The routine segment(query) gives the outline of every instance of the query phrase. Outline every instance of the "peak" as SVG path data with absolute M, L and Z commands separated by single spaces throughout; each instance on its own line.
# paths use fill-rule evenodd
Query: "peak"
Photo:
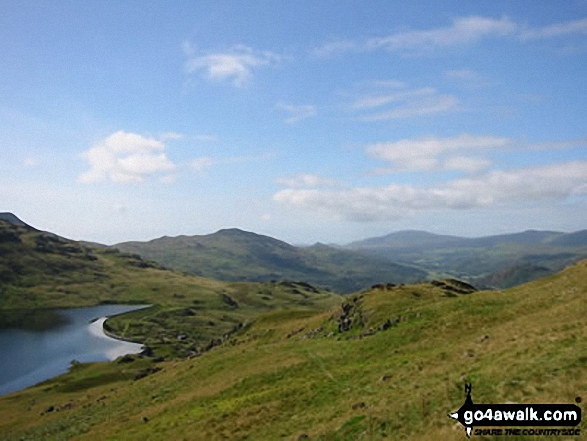
M 245 235 L 256 234 L 236 228 L 228 228 L 226 229 L 221 229 L 214 233 L 216 235 Z
M 3 212 L 1 213 L 0 214 L 0 220 L 2 220 L 8 222 L 8 223 L 13 225 L 20 226 L 31 227 L 28 225 L 12 213 L 8 212 Z

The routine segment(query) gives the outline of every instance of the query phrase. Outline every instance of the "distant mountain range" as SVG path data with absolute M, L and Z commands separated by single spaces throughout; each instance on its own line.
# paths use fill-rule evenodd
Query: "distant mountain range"
M 347 293 L 362 289 L 376 283 L 388 281 L 407 282 L 423 280 L 429 276 L 427 272 L 411 265 L 394 263 L 386 259 L 319 244 L 309 247 L 296 247 L 274 238 L 236 229 L 225 229 L 209 235 L 193 236 L 164 237 L 147 242 L 125 242 L 114 246 L 122 251 L 135 253 L 168 267 L 197 275 L 228 281 L 238 281 L 301 280 L 340 292 Z
M 349 244 L 346 248 L 357 249 L 380 248 L 408 248 L 412 249 L 417 247 L 436 248 L 445 248 L 449 247 L 462 248 L 492 247 L 502 244 L 536 245 L 541 244 L 568 246 L 587 246 L 587 229 L 572 233 L 567 233 L 552 231 L 529 230 L 519 233 L 487 236 L 475 238 L 470 238 L 446 235 L 440 235 L 418 230 L 405 230 L 378 237 L 370 238 Z
M 371 256 L 406 264 L 416 265 L 437 277 L 450 276 L 466 280 L 481 288 L 505 288 L 529 281 L 560 270 L 567 266 L 587 257 L 587 229 L 571 233 L 530 230 L 519 233 L 470 238 L 434 234 L 423 231 L 409 230 L 351 243 L 346 248 Z
M 520 284 L 557 271 L 587 256 L 587 230 L 569 233 L 530 230 L 519 233 L 472 238 L 435 234 L 423 231 L 409 230 L 355 242 L 341 247 L 318 244 L 308 247 L 296 247 L 274 238 L 236 229 L 226 229 L 209 235 L 165 237 L 147 242 L 127 242 L 115 245 L 119 250 L 135 253 L 168 267 L 203 276 L 228 281 L 303 280 L 344 293 L 360 290 L 377 283 L 405 283 L 441 277 L 456 277 L 485 288 L 503 288 Z

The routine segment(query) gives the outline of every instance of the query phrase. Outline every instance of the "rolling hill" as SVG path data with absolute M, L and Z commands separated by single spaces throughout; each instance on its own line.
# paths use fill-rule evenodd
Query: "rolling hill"
M 113 246 L 121 251 L 135 253 L 146 259 L 155 261 L 167 267 L 193 274 L 226 281 L 237 281 L 301 280 L 342 293 L 348 293 L 365 288 L 373 284 L 383 282 L 403 283 L 427 279 L 428 274 L 420 269 L 409 265 L 401 265 L 385 259 L 367 256 L 348 250 L 341 250 L 321 244 L 305 248 L 296 247 L 274 238 L 236 229 L 225 229 L 209 235 L 193 236 L 164 237 L 147 242 L 131 242 L 121 243 Z
M 462 282 L 447 280 L 400 286 L 383 285 L 345 298 L 345 302 L 324 312 L 274 310 L 260 316 L 212 350 L 190 360 L 153 363 L 144 357 L 77 366 L 69 373 L 26 390 L 0 398 L 0 432 L 7 441 L 29 439 L 62 440 L 124 439 L 129 440 L 203 439 L 208 440 L 377 440 L 394 439 L 459 441 L 465 439 L 464 429 L 446 416 L 464 403 L 464 382 L 472 383 L 472 395 L 475 403 L 572 403 L 584 394 L 587 377 L 587 329 L 585 325 L 587 286 L 587 260 L 554 275 L 504 291 L 477 291 Z M 544 436 L 543 440 L 562 440 L 570 437 Z M 523 441 L 534 437 L 511 437 Z

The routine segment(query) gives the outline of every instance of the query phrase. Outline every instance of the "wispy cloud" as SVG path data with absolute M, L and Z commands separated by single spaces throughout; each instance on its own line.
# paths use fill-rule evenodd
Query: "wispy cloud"
M 587 18 L 535 28 L 518 24 L 508 17 L 497 18 L 480 16 L 456 17 L 449 26 L 442 27 L 402 31 L 388 35 L 363 39 L 330 41 L 313 49 L 312 54 L 316 57 L 323 58 L 350 52 L 366 52 L 378 50 L 384 50 L 411 55 L 422 55 L 432 53 L 440 49 L 474 44 L 484 39 L 510 37 L 516 38 L 522 41 L 552 38 L 575 34 L 587 34 Z
M 392 119 L 406 118 L 431 115 L 456 111 L 459 109 L 459 101 L 454 95 L 438 93 L 436 89 L 431 87 L 424 87 L 424 88 L 408 90 L 392 93 L 375 94 L 361 97 L 351 104 L 351 107 L 356 110 L 367 110 L 392 105 L 376 113 L 365 114 L 357 117 L 358 120 L 367 121 L 378 121 Z
M 317 115 L 317 110 L 315 105 L 290 105 L 282 103 L 278 103 L 275 107 L 286 112 L 290 115 L 283 120 L 289 124 L 293 124 L 305 119 L 313 117 Z
M 518 206 L 524 203 L 562 201 L 574 195 L 587 195 L 587 161 L 573 161 L 571 162 L 501 171 L 493 171 L 471 178 L 457 179 L 435 187 L 391 184 L 385 187 L 367 187 L 338 190 L 312 189 L 287 189 L 277 192 L 273 197 L 274 201 L 298 209 L 307 209 L 340 219 L 363 222 L 385 221 L 399 219 L 419 212 L 444 209 L 463 210 L 496 206 Z
M 82 154 L 82 158 L 90 165 L 90 169 L 79 176 L 78 181 L 85 183 L 101 182 L 109 180 L 117 183 L 141 182 L 152 175 L 169 174 L 177 168 L 174 163 L 168 159 L 164 151 L 166 146 L 163 141 L 150 138 L 134 133 L 118 131 L 99 142 Z
M 26 156 L 23 160 L 23 165 L 26 167 L 35 167 L 39 165 L 40 164 L 40 160 L 35 156 Z
M 565 22 L 534 29 L 526 29 L 521 32 L 520 37 L 521 39 L 526 40 L 541 39 L 557 37 L 573 34 L 587 34 L 587 18 Z
M 329 178 L 325 178 L 315 174 L 300 174 L 293 177 L 285 178 L 281 178 L 277 180 L 277 184 L 285 186 L 295 188 L 308 188 L 331 187 L 335 187 L 340 185 L 339 181 Z
M 513 34 L 517 29 L 517 25 L 507 17 L 499 19 L 477 16 L 455 18 L 450 26 L 426 30 L 416 30 L 398 33 L 384 37 L 370 38 L 366 43 L 366 48 L 371 49 L 381 48 L 392 51 L 426 51 L 441 47 L 447 47 L 474 43 L 484 38 L 491 37 L 499 37 Z
M 238 45 L 225 52 L 202 53 L 194 50 L 188 42 L 184 46 L 184 51 L 187 57 L 185 67 L 187 74 L 199 74 L 212 81 L 222 82 L 227 81 L 238 87 L 244 86 L 251 78 L 254 70 L 275 65 L 281 61 L 284 57 L 269 51 L 261 51 L 242 45 Z
M 394 102 L 406 101 L 415 97 L 434 95 L 437 91 L 431 87 L 425 87 L 419 89 L 407 90 L 393 93 L 365 96 L 358 99 L 351 105 L 355 109 L 361 109 L 379 107 L 386 104 Z
M 352 51 L 371 51 L 381 49 L 397 52 L 422 53 L 429 52 L 437 48 L 444 48 L 454 46 L 472 44 L 484 38 L 495 37 L 501 37 L 514 34 L 518 27 L 513 21 L 506 17 L 499 19 L 477 16 L 455 18 L 450 26 L 423 30 L 411 30 L 399 32 L 386 36 L 370 38 L 362 41 L 345 40 L 339 41 L 332 41 L 314 49 L 313 54 L 318 57 L 325 57 Z
M 200 173 L 204 172 L 205 170 L 209 168 L 217 162 L 212 158 L 208 156 L 203 156 L 193 159 L 190 163 L 190 167 L 197 172 Z
M 190 160 L 189 167 L 198 173 L 203 174 L 209 169 L 214 166 L 221 165 L 238 164 L 269 160 L 275 157 L 275 153 L 265 153 L 265 154 L 246 156 L 234 156 L 223 158 L 215 158 L 208 156 L 203 156 Z
M 448 70 L 444 72 L 445 77 L 457 83 L 470 87 L 475 88 L 484 87 L 490 84 L 489 79 L 475 70 L 467 69 L 458 69 L 454 70 Z

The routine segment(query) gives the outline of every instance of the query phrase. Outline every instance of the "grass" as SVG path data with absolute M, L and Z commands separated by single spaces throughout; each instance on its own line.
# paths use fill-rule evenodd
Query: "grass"
M 24 391 L 0 398 L 0 432 L 5 440 L 92 440 L 96 439 L 153 440 L 386 440 L 464 440 L 464 431 L 445 415 L 464 403 L 463 381 L 472 381 L 474 402 L 573 403 L 576 396 L 586 396 L 587 372 L 587 330 L 585 326 L 587 285 L 587 260 L 559 274 L 506 291 L 455 293 L 452 282 L 434 285 L 427 283 L 369 290 L 344 300 L 353 307 L 335 306 L 321 312 L 298 304 L 287 308 L 276 307 L 251 320 L 249 325 L 199 357 L 157 363 L 138 357 L 134 362 L 84 365 L 74 368 L 70 373 Z M 257 296 L 235 286 L 234 299 L 238 304 L 257 300 Z M 344 318 L 350 318 L 350 329 L 341 333 L 339 325 Z M 528 437 L 510 437 L 515 440 L 535 439 Z M 480 436 L 479 440 L 494 439 Z

